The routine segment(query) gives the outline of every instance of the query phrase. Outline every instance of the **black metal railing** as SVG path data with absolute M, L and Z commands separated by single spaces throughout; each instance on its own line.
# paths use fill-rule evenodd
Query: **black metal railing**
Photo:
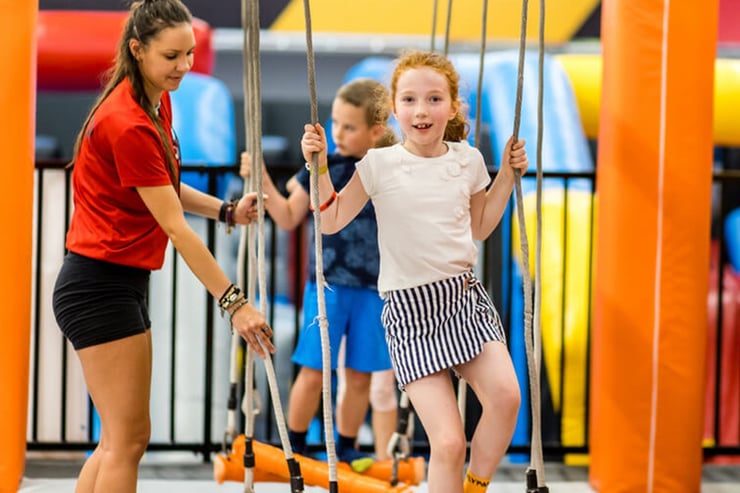
M 156 363 L 152 391 L 152 437 L 150 451 L 192 451 L 209 461 L 211 453 L 222 448 L 228 388 L 228 329 L 217 313 L 214 302 L 170 246 L 163 271 L 153 273 L 150 300 Z M 97 440 L 96 415 L 85 392 L 78 364 L 50 314 L 50 292 L 64 253 L 64 238 L 71 211 L 70 173 L 61 161 L 41 161 L 36 164 L 31 381 L 27 446 L 29 450 L 92 450 Z M 559 206 L 562 236 L 559 255 L 560 282 L 559 317 L 553 324 L 560 340 L 566 341 L 566 311 L 578 304 L 584 326 L 582 348 L 589 361 L 593 249 L 595 178 L 593 173 L 545 173 L 545 191 L 551 184 Z M 265 230 L 268 318 L 275 329 L 278 348 L 274 361 L 281 393 L 281 402 L 285 402 L 296 370 L 290 360 L 299 329 L 302 287 L 305 281 L 306 226 L 289 233 L 279 231 L 266 216 Z M 518 239 L 512 240 L 515 214 L 508 213 L 503 224 L 481 247 L 480 275 L 499 308 L 510 339 L 519 318 L 521 293 L 512 256 L 517 256 Z M 557 353 L 559 386 L 547 381 L 543 385 L 543 434 L 545 454 L 556 459 L 570 453 L 588 453 L 588 363 L 578 377 L 584 395 L 576 410 L 582 417 L 582 429 L 576 430 L 577 439 L 564 440 L 561 427 L 567 350 L 562 342 Z M 236 279 L 236 235 L 229 236 L 214 221 L 188 218 L 222 267 Z M 720 439 L 723 378 L 720 357 L 717 358 L 714 382 L 714 430 L 705 447 L 706 456 L 727 455 L 740 456 L 740 437 L 733 443 Z M 255 431 L 256 438 L 279 446 L 280 442 L 263 369 L 257 368 L 256 384 L 263 406 Z M 738 202 L 732 195 L 740 186 L 740 171 L 729 170 L 714 173 L 716 214 L 723 219 Z M 206 175 L 210 194 L 224 194 L 223 183 L 233 191 L 242 187 L 233 166 L 184 166 L 184 171 Z M 575 257 L 567 253 L 576 246 L 580 254 L 575 260 L 586 264 L 586 277 L 579 280 L 584 298 L 568 299 L 569 272 Z M 728 264 L 722 220 L 715 222 L 712 242 L 717 251 L 716 262 L 723 267 Z M 716 303 L 716 355 L 723 355 L 723 302 Z M 297 168 L 295 166 L 272 167 L 273 179 L 281 187 Z M 467 425 L 471 431 L 479 411 L 469 392 Z M 425 451 L 428 447 L 421 426 L 416 426 L 415 450 Z M 716 276 L 716 299 L 722 300 L 726 287 L 723 275 Z M 510 453 L 528 453 L 527 441 L 511 443 Z

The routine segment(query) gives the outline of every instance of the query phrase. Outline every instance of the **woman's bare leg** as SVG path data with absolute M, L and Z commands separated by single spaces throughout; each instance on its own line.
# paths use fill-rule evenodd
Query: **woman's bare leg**
M 101 437 L 98 446 L 81 470 L 76 489 L 76 493 L 131 493 L 136 491 L 139 463 L 147 447 L 150 435 L 149 403 L 150 399 L 152 355 L 150 330 L 145 333 L 82 349 L 78 351 L 88 389 L 101 421 Z

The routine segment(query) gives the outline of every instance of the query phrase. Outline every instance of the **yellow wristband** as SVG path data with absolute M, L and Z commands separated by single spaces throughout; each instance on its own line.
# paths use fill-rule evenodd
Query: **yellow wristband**
M 325 165 L 320 165 L 318 168 L 318 175 L 322 175 L 328 172 L 328 164 L 323 164 Z M 307 162 L 305 164 L 306 169 L 310 172 L 312 169 L 311 163 Z

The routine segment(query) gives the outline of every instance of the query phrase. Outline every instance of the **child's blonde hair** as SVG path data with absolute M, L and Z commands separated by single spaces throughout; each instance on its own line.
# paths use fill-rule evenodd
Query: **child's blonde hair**
M 417 50 L 413 50 L 405 53 L 398 59 L 391 80 L 391 93 L 392 101 L 395 101 L 398 79 L 406 71 L 410 69 L 428 67 L 440 73 L 447 79 L 452 102 L 457 104 L 458 109 L 454 117 L 447 123 L 443 140 L 459 142 L 467 137 L 469 130 L 469 125 L 464 113 L 464 106 L 459 97 L 460 77 L 450 60 L 442 54 Z
M 375 80 L 367 78 L 360 78 L 345 84 L 337 92 L 336 97 L 342 101 L 364 110 L 366 123 L 370 129 L 376 125 L 382 125 L 384 129 L 383 134 L 374 147 L 384 147 L 392 145 L 398 142 L 397 136 L 388 123 L 391 112 L 390 96 L 384 85 Z

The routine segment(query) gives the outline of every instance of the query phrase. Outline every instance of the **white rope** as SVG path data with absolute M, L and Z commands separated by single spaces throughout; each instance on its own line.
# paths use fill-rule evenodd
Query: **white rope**
M 448 0 L 448 4 L 446 20 L 445 35 L 444 51 L 444 55 L 447 56 L 449 52 L 449 47 L 451 24 L 452 14 L 453 0 Z
M 320 203 L 318 181 L 318 154 L 314 153 L 312 157 L 310 169 L 311 200 L 313 208 L 315 255 L 315 271 L 317 290 L 318 320 L 320 329 L 322 353 L 322 395 L 325 438 L 329 476 L 330 490 L 338 485 L 337 463 L 332 412 L 331 385 L 331 364 L 330 345 L 326 312 L 324 290 L 326 285 L 323 270 L 323 265 Z M 310 0 L 304 0 L 304 5 L 308 84 L 310 96 L 311 122 L 315 126 L 318 122 L 318 100 L 316 92 L 315 65 L 312 37 Z
M 431 33 L 431 37 L 430 52 L 434 52 L 436 48 L 435 45 L 436 38 L 437 22 L 438 4 L 438 0 L 433 0 L 432 24 Z
M 541 330 L 538 304 L 535 327 L 533 327 L 533 301 L 529 260 L 529 249 L 524 214 L 521 184 L 521 174 L 515 169 L 515 190 L 522 256 L 522 269 L 524 300 L 524 337 L 527 356 L 532 420 L 531 431 L 531 466 L 527 472 L 528 488 L 532 475 L 536 475 L 536 487 L 544 487 L 544 465 L 541 436 L 541 411 L 540 378 L 541 349 L 540 338 Z M 537 150 L 537 230 L 536 264 L 540 264 L 541 248 L 540 244 L 541 230 L 541 183 L 542 129 L 544 37 L 544 0 L 540 0 L 539 53 L 538 133 Z M 514 141 L 518 141 L 521 113 L 526 45 L 526 37 L 528 6 L 528 0 L 523 0 L 522 9 L 516 101 L 513 137 Z M 539 304 L 541 286 L 539 269 L 536 275 L 538 281 L 537 298 Z
M 256 300 L 255 274 L 256 270 L 259 286 L 259 310 L 264 316 L 267 312 L 265 250 L 263 174 L 261 91 L 259 4 L 258 0 L 242 0 L 242 27 L 244 36 L 243 57 L 243 78 L 245 125 L 247 151 L 251 154 L 254 170 L 244 184 L 244 194 L 256 190 L 258 210 L 257 229 L 253 223 L 241 231 L 237 264 L 239 285 L 244 287 L 245 270 L 247 275 L 245 292 L 250 300 Z M 247 344 L 245 364 L 244 394 L 242 404 L 245 420 L 246 453 L 251 454 L 250 441 L 254 435 L 255 416 L 260 410 L 255 408 L 256 396 L 254 382 L 254 352 Z M 279 434 L 286 458 L 290 464 L 293 458 L 274 368 L 270 354 L 265 350 L 265 367 Z M 232 338 L 231 359 L 231 380 L 232 388 L 239 379 L 238 356 L 242 343 L 241 338 L 237 334 Z M 244 493 L 254 493 L 254 471 L 252 467 L 245 467 Z M 235 411 L 230 409 L 227 436 L 235 435 Z M 291 483 L 300 484 L 300 488 L 292 491 L 302 491 L 302 479 L 295 483 L 291 477 Z M 255 238 L 257 245 L 256 250 L 247 246 L 255 244 Z
M 533 352 L 531 373 L 532 371 L 536 385 L 536 399 L 532 398 L 532 466 L 537 473 L 537 484 L 540 489 L 545 486 L 544 460 L 542 448 L 541 425 L 541 399 L 539 393 L 541 378 L 541 367 L 542 351 L 541 338 L 542 334 L 541 315 L 542 293 L 542 194 L 543 168 L 542 164 L 544 120 L 543 112 L 544 94 L 544 52 L 545 0 L 539 0 L 540 8 L 538 38 L 538 96 L 536 170 L 536 236 L 535 259 L 535 287 L 533 341 L 532 348 Z

